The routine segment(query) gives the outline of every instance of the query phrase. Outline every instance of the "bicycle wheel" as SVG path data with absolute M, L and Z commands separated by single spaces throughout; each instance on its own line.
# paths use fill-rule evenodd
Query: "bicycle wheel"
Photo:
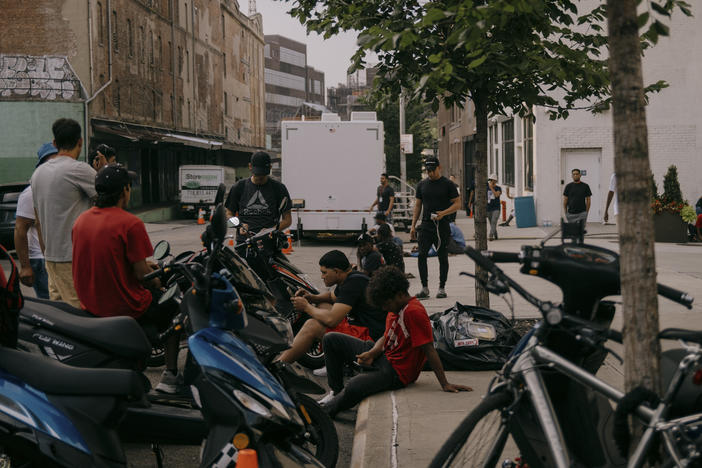
M 497 393 L 489 395 L 461 422 L 441 448 L 430 464 L 430 468 L 454 467 L 493 468 L 499 463 L 509 432 L 502 412 L 512 403 L 513 396 L 505 390 Z

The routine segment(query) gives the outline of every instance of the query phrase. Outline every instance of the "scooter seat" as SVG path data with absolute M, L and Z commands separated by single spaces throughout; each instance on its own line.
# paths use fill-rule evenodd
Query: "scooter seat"
M 39 300 L 27 298 L 24 307 L 20 312 L 20 321 L 27 323 L 35 324 L 43 328 L 54 330 L 126 358 L 141 359 L 148 357 L 152 347 L 142 328 L 136 320 L 131 317 L 102 317 L 92 316 L 88 312 L 76 309 L 62 302 Z
M 43 356 L 6 348 L 0 348 L 0 368 L 15 376 L 36 389 L 52 395 L 89 396 L 120 396 L 135 400 L 143 399 L 144 389 L 140 376 L 136 371 L 119 369 L 92 369 L 72 367 Z

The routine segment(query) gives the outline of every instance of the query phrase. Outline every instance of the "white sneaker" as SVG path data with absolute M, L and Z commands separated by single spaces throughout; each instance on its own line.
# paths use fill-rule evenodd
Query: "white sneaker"
M 327 376 L 327 372 L 326 367 L 321 367 L 323 368 L 315 369 L 312 371 L 315 376 L 318 376 L 323 377 Z
M 318 403 L 319 404 L 323 406 L 327 404 L 336 396 L 333 391 L 330 391 L 329 393 L 319 400 L 317 401 Z

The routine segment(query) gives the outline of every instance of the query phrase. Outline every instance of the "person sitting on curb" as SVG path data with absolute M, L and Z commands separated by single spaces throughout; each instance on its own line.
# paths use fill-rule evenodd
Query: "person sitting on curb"
M 358 247 L 357 248 L 357 263 L 359 270 L 371 277 L 376 270 L 385 264 L 385 261 L 382 255 L 375 247 L 373 237 L 367 234 L 361 234 L 357 240 Z
M 369 305 L 366 300 L 366 289 L 369 279 L 368 275 L 357 271 L 353 271 L 346 255 L 338 250 L 333 250 L 323 255 L 319 261 L 321 277 L 327 287 L 337 286 L 334 290 L 315 295 L 303 290 L 298 291 L 292 299 L 294 308 L 309 315 L 310 319 L 306 321 L 295 337 L 291 347 L 282 353 L 278 360 L 285 362 L 294 362 L 305 354 L 316 340 L 320 340 L 329 331 L 339 332 L 359 339 L 372 341 L 378 339 L 383 333 L 384 314 L 378 309 Z
M 378 228 L 376 240 L 376 247 L 385 260 L 385 264 L 389 266 L 395 266 L 405 273 L 405 267 L 402 250 L 393 240 L 392 234 L 389 225 L 385 224 Z
M 367 397 L 380 392 L 404 387 L 416 381 L 427 360 L 444 392 L 473 391 L 470 387 L 448 383 L 440 359 L 433 345 L 432 327 L 426 311 L 418 299 L 408 294 L 409 283 L 402 272 L 395 267 L 387 266 L 378 270 L 369 283 L 368 296 L 372 303 L 387 311 L 385 334 L 374 343 L 338 333 L 329 333 L 324 336 L 323 342 L 328 382 L 331 392 L 319 401 L 332 418 L 341 411 L 351 408 Z M 354 362 L 368 370 L 350 379 L 344 387 L 344 366 Z

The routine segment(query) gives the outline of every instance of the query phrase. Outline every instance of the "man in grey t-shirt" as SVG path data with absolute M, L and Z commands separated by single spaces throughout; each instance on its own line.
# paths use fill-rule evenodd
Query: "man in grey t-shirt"
M 83 144 L 81 127 L 75 120 L 62 118 L 53 123 L 54 145 L 58 150 L 56 157 L 37 168 L 32 177 L 31 182 L 37 227 L 43 248 L 49 280 L 49 295 L 52 300 L 61 300 L 75 307 L 81 307 L 73 283 L 72 266 L 72 244 L 71 233 L 74 222 L 81 213 L 90 208 L 92 198 L 96 196 L 95 185 L 95 170 L 86 163 L 77 161 Z

